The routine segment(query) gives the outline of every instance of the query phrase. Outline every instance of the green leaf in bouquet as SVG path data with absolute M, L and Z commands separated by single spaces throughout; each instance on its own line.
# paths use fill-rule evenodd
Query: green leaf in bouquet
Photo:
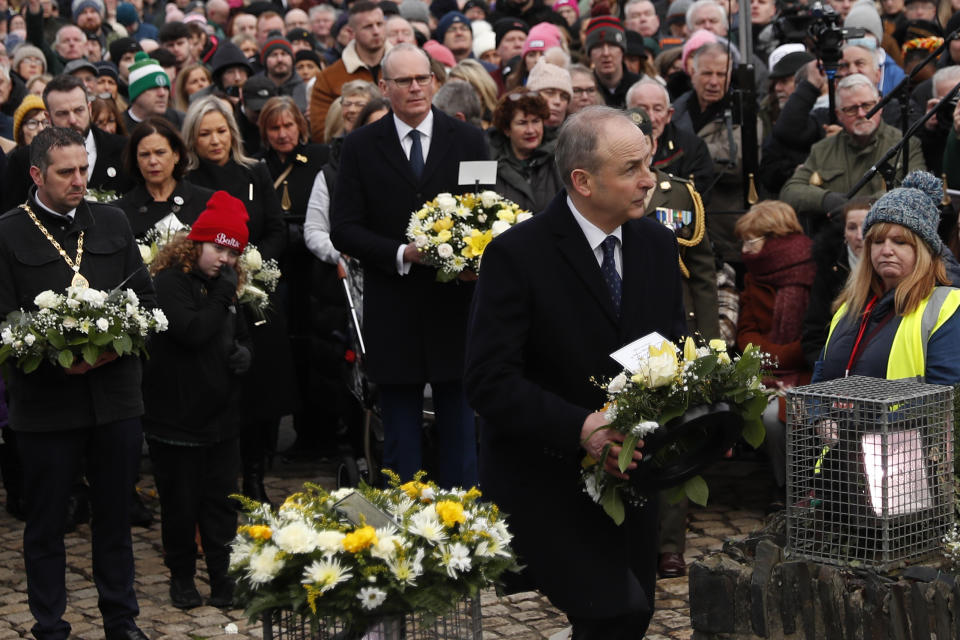
M 768 398 L 766 394 L 760 393 L 748 399 L 745 399 L 739 403 L 741 408 L 741 413 L 745 420 L 760 420 L 762 415 L 768 404 Z M 748 395 L 745 391 L 743 395 Z
M 31 355 L 22 359 L 20 363 L 22 369 L 25 374 L 29 374 L 38 368 L 42 360 L 41 356 L 37 355 Z
M 716 354 L 710 354 L 696 359 L 691 366 L 690 371 L 699 379 L 704 379 L 714 372 L 718 364 L 718 358 Z
M 58 352 L 57 359 L 60 366 L 64 368 L 68 368 L 72 366 L 75 358 L 73 352 L 68 349 L 63 349 Z
M 679 503 L 686 495 L 683 485 L 677 485 L 664 490 L 662 495 L 668 504 L 674 505 Z
M 56 349 L 62 349 L 66 347 L 66 341 L 63 335 L 53 329 L 49 329 L 46 333 L 46 337 L 51 346 Z
M 622 447 L 618 457 L 618 466 L 621 472 L 621 473 L 626 472 L 627 468 L 633 460 L 633 453 L 640 438 L 639 434 L 636 434 L 632 432 L 627 433 L 622 444 Z
M 83 345 L 81 350 L 84 361 L 91 366 L 95 364 L 99 356 L 100 350 L 93 344 L 89 342 Z
M 89 343 L 89 336 L 85 334 L 82 334 L 67 341 L 66 346 L 80 346 L 85 345 Z
M 459 274 L 458 273 L 444 270 L 438 270 L 436 276 L 436 282 L 447 283 L 456 280 Z
M 604 510 L 618 526 L 622 524 L 625 518 L 625 508 L 621 497 L 614 483 L 610 483 L 604 489 L 601 499 L 601 504 Z
M 5 344 L 0 348 L 0 364 L 4 363 L 12 353 L 12 346 Z
M 133 346 L 132 341 L 129 335 L 123 334 L 112 339 L 113 348 L 118 355 L 125 355 L 131 352 Z
M 742 433 L 743 439 L 755 449 L 758 449 L 762 444 L 765 438 L 765 428 L 761 419 L 750 419 L 744 418 L 744 425 Z
M 689 500 L 701 506 L 706 506 L 709 495 L 709 489 L 707 483 L 701 476 L 698 475 L 688 479 L 684 484 L 682 488 Z
M 111 343 L 114 338 L 110 333 L 96 333 L 91 335 L 90 342 L 91 342 L 98 347 L 104 347 Z

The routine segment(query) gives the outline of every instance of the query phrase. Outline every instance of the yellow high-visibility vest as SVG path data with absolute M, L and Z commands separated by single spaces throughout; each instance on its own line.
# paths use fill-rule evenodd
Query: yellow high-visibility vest
M 919 304 L 916 309 L 902 318 L 893 340 L 887 362 L 886 378 L 890 380 L 908 378 L 924 379 L 925 373 L 927 344 L 930 338 L 960 307 L 960 289 L 946 286 L 937 286 L 931 294 Z M 823 355 L 825 359 L 832 332 L 848 309 L 845 302 L 837 311 L 832 319 Z

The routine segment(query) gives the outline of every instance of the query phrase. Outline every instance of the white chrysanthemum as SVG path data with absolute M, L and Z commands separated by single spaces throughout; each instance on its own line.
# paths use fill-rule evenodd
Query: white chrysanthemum
M 376 543 L 370 547 L 371 556 L 383 560 L 387 560 L 395 556 L 398 550 L 404 547 L 405 541 L 403 537 L 396 535 L 396 530 L 393 526 L 376 529 Z
M 5 327 L 0 334 L 0 340 L 5 344 L 12 344 L 15 339 L 11 330 L 9 327 Z
M 245 539 L 239 537 L 232 543 L 229 561 L 230 569 L 235 569 L 247 562 L 254 548 L 252 544 Z
M 505 523 L 501 521 L 497 521 L 491 525 L 490 530 L 491 535 L 501 546 L 505 546 L 509 544 L 513 537 L 513 536 L 509 531 Z
M 416 584 L 416 580 L 423 572 L 422 562 L 424 555 L 424 549 L 419 548 L 413 558 L 396 556 L 387 560 L 386 563 L 393 576 L 399 583 L 412 586 Z
M 302 581 L 303 584 L 312 584 L 319 588 L 322 594 L 332 589 L 337 585 L 348 580 L 352 577 L 352 573 L 347 569 L 342 566 L 338 560 L 328 556 L 320 561 L 315 561 L 310 565 L 305 568 Z
M 399 519 L 403 517 L 407 512 L 415 506 L 415 501 L 404 494 L 400 497 L 396 503 L 392 503 L 388 505 L 388 511 L 394 516 Z
M 339 531 L 325 530 L 317 533 L 316 538 L 316 548 L 327 554 L 332 554 L 343 550 L 342 544 L 345 534 Z
M 657 430 L 660 426 L 657 422 L 651 421 L 643 421 L 635 425 L 630 431 L 641 438 Z
M 80 307 L 80 301 L 73 298 L 67 298 L 66 303 L 67 307 L 74 310 Z
M 259 584 L 266 583 L 274 578 L 284 565 L 284 561 L 279 556 L 280 551 L 277 547 L 267 544 L 259 552 L 255 552 L 250 556 L 247 571 L 248 578 L 252 583 Z
M 156 308 L 152 310 L 152 314 L 157 325 L 157 331 L 161 332 L 167 330 L 169 326 L 169 322 L 164 312 L 160 308 Z
M 339 501 L 355 492 L 355 489 L 350 487 L 344 487 L 334 491 L 329 494 L 331 498 L 335 501 Z
M 99 308 L 103 306 L 106 300 L 107 296 L 105 292 L 87 287 L 89 288 L 83 288 L 79 298 L 84 302 L 95 308 Z
M 463 543 L 455 543 L 451 545 L 444 545 L 439 548 L 438 553 L 441 563 L 446 569 L 447 574 L 452 578 L 458 578 L 457 573 L 469 571 L 471 567 L 471 559 L 469 549 Z
M 139 305 L 139 299 L 137 295 L 133 289 L 127 288 L 126 293 L 127 302 L 134 305 Z
M 443 541 L 447 538 L 445 529 L 433 509 L 429 509 L 418 512 L 411 517 L 409 529 L 410 533 L 421 536 L 432 544 L 436 544 Z
M 357 595 L 357 597 L 361 602 L 361 604 L 364 609 L 371 610 L 375 609 L 381 605 L 386 599 L 386 592 L 376 587 L 363 587 Z
M 109 321 L 105 318 L 98 318 L 96 321 L 96 325 L 98 329 L 102 332 L 108 331 L 110 326 Z
M 302 554 L 311 553 L 317 546 L 318 535 L 314 529 L 302 521 L 293 521 L 273 532 L 272 541 L 281 549 L 286 552 Z
M 61 296 L 50 290 L 45 290 L 37 295 L 34 300 L 34 304 L 40 309 L 47 308 L 54 308 L 60 304 Z

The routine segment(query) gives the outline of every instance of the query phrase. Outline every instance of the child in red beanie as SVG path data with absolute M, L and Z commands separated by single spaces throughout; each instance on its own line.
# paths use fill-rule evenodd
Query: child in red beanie
M 224 191 L 216 191 L 186 237 L 178 236 L 165 245 L 151 267 L 159 304 L 169 319 L 169 329 L 152 341 L 143 384 L 146 413 L 143 419 L 161 505 L 161 523 L 165 563 L 171 572 L 170 595 L 173 606 L 186 609 L 203 604 L 194 581 L 196 553 L 195 531 L 199 529 L 210 581 L 209 605 L 229 609 L 233 602 L 233 580 L 228 576 L 229 544 L 236 533 L 236 506 L 227 496 L 236 492 L 240 466 L 239 443 L 239 377 L 249 369 L 251 358 L 249 336 L 235 299 L 245 275 L 237 261 L 248 241 L 247 212 L 242 202 Z

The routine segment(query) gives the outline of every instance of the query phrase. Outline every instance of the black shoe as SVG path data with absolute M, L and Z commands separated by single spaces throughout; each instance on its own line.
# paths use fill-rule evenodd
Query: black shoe
M 171 579 L 169 593 L 173 606 L 180 609 L 190 609 L 202 606 L 202 600 L 192 578 Z
M 143 631 L 136 627 L 128 628 L 108 630 L 105 631 L 105 640 L 149 640 L 148 636 L 145 635 Z
M 234 581 L 228 577 L 215 580 L 211 579 L 211 593 L 210 597 L 207 601 L 207 605 L 221 609 L 230 609 L 234 608 L 234 602 L 233 598 L 234 592 Z

